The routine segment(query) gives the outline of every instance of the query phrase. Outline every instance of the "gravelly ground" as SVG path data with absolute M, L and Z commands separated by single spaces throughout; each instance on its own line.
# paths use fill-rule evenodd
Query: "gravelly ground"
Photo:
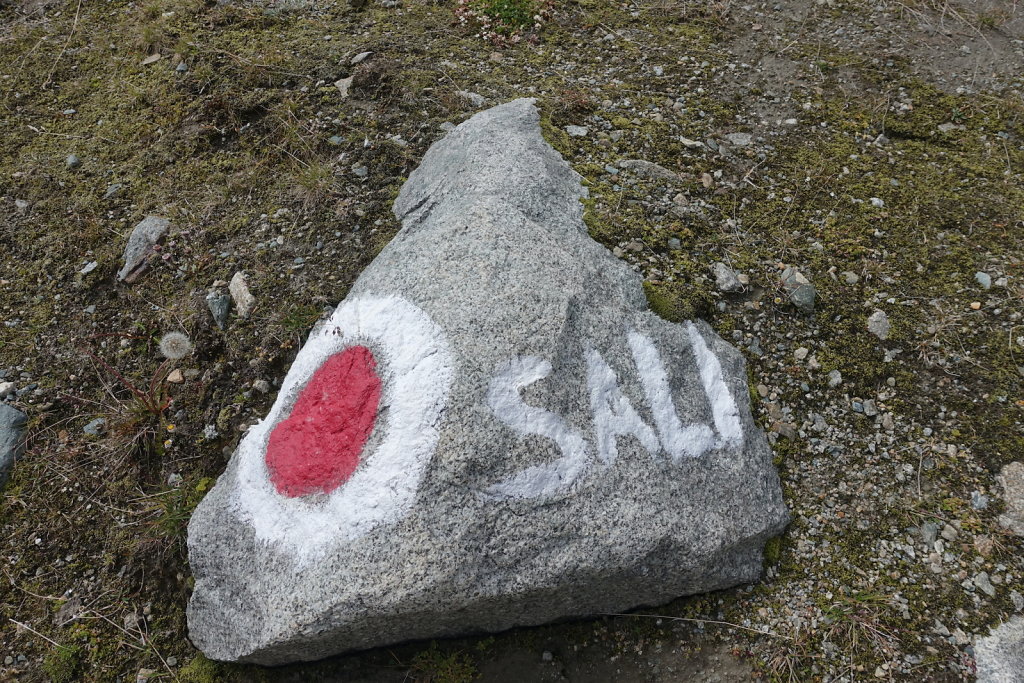
M 748 680 L 971 680 L 974 638 L 1024 606 L 1024 545 L 996 522 L 1004 503 L 995 475 L 1022 453 L 1024 167 L 1022 14 L 1014 4 L 962 2 L 576 3 L 559 6 L 533 42 L 493 46 L 456 24 L 450 5 L 232 4 L 158 1 L 143 3 L 0 2 L 0 370 L 18 393 L 6 399 L 31 415 L 29 448 L 3 498 L 0 676 L 18 680 L 132 680 L 142 668 L 165 680 Z M 399 185 L 444 128 L 483 107 L 525 94 L 539 98 L 549 139 L 583 175 L 592 193 L 586 216 L 593 236 L 645 274 L 652 306 L 668 318 L 703 316 L 747 354 L 754 407 L 772 438 L 794 522 L 781 540 L 770 544 L 764 582 L 624 616 L 438 644 L 413 644 L 315 665 L 268 671 L 214 665 L 197 656 L 186 640 L 182 610 L 190 587 L 182 533 L 188 513 L 221 470 L 241 431 L 265 412 L 303 336 L 397 229 L 388 209 Z M 162 383 L 174 404 L 148 412 L 104 362 L 142 388 L 160 365 L 155 342 L 168 329 L 188 332 L 196 348 L 180 365 L 182 383 Z M 175 224 L 157 262 L 136 285 L 113 284 L 128 230 L 147 214 L 167 215 Z M 253 316 L 216 329 L 204 302 L 238 271 L 245 271 L 257 302 Z M 780 279 L 786 265 L 806 274 L 818 292 L 813 314 L 794 307 Z M 746 279 L 741 292 L 722 293 L 712 273 L 718 261 Z M 880 310 L 891 326 L 884 340 L 867 329 Z M 108 421 L 101 437 L 85 435 L 82 426 L 100 416 Z M 348 98 L 331 84 L 355 76 Z

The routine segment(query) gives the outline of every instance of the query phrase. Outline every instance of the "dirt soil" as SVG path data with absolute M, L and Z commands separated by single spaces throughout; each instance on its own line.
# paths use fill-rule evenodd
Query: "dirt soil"
M 1024 455 L 1024 9 L 1006 0 L 969 0 L 577 1 L 283 0 L 0 0 L 0 385 L 12 383 L 6 400 L 30 416 L 26 455 L 17 463 L 0 508 L 0 679 L 20 681 L 508 681 L 973 680 L 974 639 L 1024 607 L 1024 541 L 1000 526 L 999 469 Z M 702 316 L 747 355 L 753 408 L 773 444 L 793 522 L 782 537 L 768 543 L 763 581 L 638 612 L 452 641 L 408 644 L 304 665 L 267 669 L 210 662 L 189 645 L 184 615 L 191 581 L 184 540 L 188 515 L 221 472 L 244 430 L 263 416 L 306 334 L 397 231 L 390 203 L 429 145 L 477 110 L 524 95 L 538 98 L 547 138 L 586 179 L 590 233 L 643 275 L 653 309 L 670 320 Z M 170 218 L 172 229 L 133 285 L 115 281 L 130 229 L 150 214 Z M 216 326 L 206 304 L 243 271 L 256 301 L 251 315 Z M 818 293 L 813 313 L 795 307 L 779 277 L 787 265 L 806 275 Z M 548 18 L 510 38 L 483 38 L 479 16 L 529 22 L 535 10 Z M 158 342 L 172 330 L 188 334 L 193 350 L 179 361 L 164 360 Z M 722 292 L 712 270 L 719 261 L 744 278 L 742 291 Z M 347 93 L 334 82 L 352 76 Z

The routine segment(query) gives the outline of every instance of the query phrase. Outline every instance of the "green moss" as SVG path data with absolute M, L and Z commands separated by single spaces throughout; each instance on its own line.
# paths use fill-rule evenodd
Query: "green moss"
M 221 665 L 216 662 L 210 660 L 200 653 L 195 656 L 189 663 L 182 667 L 177 672 L 177 677 L 180 683 L 219 683 L 223 680 L 221 668 Z
M 451 652 L 441 650 L 436 643 L 432 643 L 430 648 L 419 653 L 413 658 L 411 672 L 421 680 L 432 683 L 468 683 L 476 678 L 477 671 L 470 656 L 464 652 L 456 651 Z
M 42 666 L 43 670 L 53 683 L 68 683 L 74 681 L 80 665 L 82 656 L 81 649 L 77 646 L 58 646 L 49 653 L 44 660 Z

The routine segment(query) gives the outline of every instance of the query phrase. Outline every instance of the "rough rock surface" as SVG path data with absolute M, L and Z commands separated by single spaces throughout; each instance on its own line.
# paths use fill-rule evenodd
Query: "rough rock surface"
M 0 403 L 0 491 L 6 484 L 16 460 L 20 455 L 23 444 L 23 433 L 27 418 L 25 414 L 9 405 Z
M 197 509 L 189 525 L 190 562 L 197 582 L 188 611 L 191 640 L 211 658 L 276 664 L 401 641 L 507 628 L 581 615 L 620 611 L 755 580 L 761 572 L 763 542 L 783 529 L 788 517 L 767 441 L 750 417 L 743 357 L 703 323 L 671 324 L 649 312 L 639 277 L 585 234 L 579 178 L 540 135 L 538 114 L 531 100 L 518 100 L 475 115 L 431 148 L 394 203 L 404 227 L 362 275 L 328 322 L 312 334 L 288 373 L 268 417 L 248 432 L 216 486 Z
M 978 683 L 1024 683 L 1024 617 L 1015 616 L 993 630 L 989 636 L 979 639 L 975 644 Z
M 117 280 L 129 283 L 134 282 L 145 270 L 147 257 L 152 251 L 154 246 L 162 240 L 170 227 L 170 221 L 164 218 L 153 216 L 148 216 L 135 226 L 129 238 L 124 254 L 124 264 L 117 274 Z
M 1003 468 L 998 478 L 1003 488 L 1003 495 L 1005 506 L 1005 511 L 999 518 L 999 523 L 1013 534 L 1024 537 L 1024 462 L 1012 462 Z

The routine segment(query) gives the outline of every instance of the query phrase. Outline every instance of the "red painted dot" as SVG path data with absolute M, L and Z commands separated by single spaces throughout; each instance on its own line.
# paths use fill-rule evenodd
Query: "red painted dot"
M 295 497 L 316 493 L 331 493 L 348 480 L 359 464 L 360 454 L 374 427 L 381 393 L 381 382 L 375 371 L 376 363 L 372 352 L 364 346 L 354 346 L 329 358 L 314 374 L 298 397 L 288 418 L 278 423 L 270 435 L 265 458 L 272 482 L 281 495 Z

